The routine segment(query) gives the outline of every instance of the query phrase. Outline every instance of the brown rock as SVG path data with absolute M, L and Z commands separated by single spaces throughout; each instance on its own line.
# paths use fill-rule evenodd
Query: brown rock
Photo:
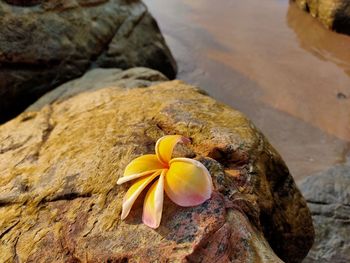
M 138 0 L 131 1 L 121 0 L 59 0 L 37 1 L 9 0 L 7 4 L 0 0 L 0 123 L 5 121 L 19 113 L 47 91 L 67 81 L 82 75 L 90 68 L 101 67 L 128 68 L 138 66 L 145 66 L 156 69 L 162 72 L 169 78 L 174 78 L 176 74 L 176 64 L 162 36 L 156 23 L 143 3 Z
M 0 253 L 2 261 L 38 262 L 232 262 L 301 262 L 312 245 L 314 232 L 309 211 L 283 161 L 266 139 L 244 115 L 202 94 L 198 89 L 178 81 L 166 82 L 147 88 L 130 89 L 118 87 L 108 80 L 105 89 L 91 89 L 79 94 L 62 97 L 38 111 L 25 113 L 0 127 Z M 163 217 L 160 227 L 154 231 L 141 223 L 142 197 L 138 201 L 126 221 L 120 221 L 121 203 L 128 185 L 116 186 L 116 180 L 121 176 L 126 165 L 137 156 L 154 151 L 155 141 L 164 134 L 182 134 L 191 138 L 192 144 L 177 148 L 177 155 L 194 157 L 203 162 L 212 174 L 215 189 L 211 199 L 199 206 L 191 208 L 180 207 L 165 198 Z M 85 86 L 92 79 L 87 77 L 75 81 L 73 87 Z
M 292 0 L 302 9 L 310 13 L 314 17 L 320 21 L 328 28 L 336 31 L 341 33 L 350 34 L 350 2 L 347 0 Z

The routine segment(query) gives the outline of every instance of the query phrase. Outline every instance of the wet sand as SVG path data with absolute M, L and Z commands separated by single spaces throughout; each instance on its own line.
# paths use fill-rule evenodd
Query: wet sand
M 286 0 L 238 0 L 226 1 L 194 0 L 190 1 L 178 0 L 144 0 L 151 12 L 155 16 L 178 63 L 179 69 L 178 78 L 203 88 L 213 97 L 245 113 L 263 132 L 283 157 L 295 178 L 299 180 L 318 171 L 322 171 L 335 164 L 344 162 L 349 151 L 350 127 L 350 37 L 328 31 L 317 21 Z

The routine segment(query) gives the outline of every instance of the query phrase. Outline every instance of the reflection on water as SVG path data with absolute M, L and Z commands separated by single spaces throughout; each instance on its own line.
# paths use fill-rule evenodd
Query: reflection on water
M 293 5 L 289 6 L 288 0 L 234 0 L 230 1 L 222 0 L 215 1 L 207 0 L 145 0 L 157 20 L 179 64 L 179 78 L 203 88 L 214 97 L 247 114 L 265 134 L 285 159 L 293 175 L 298 179 L 317 171 L 325 169 L 334 164 L 343 161 L 347 143 L 350 139 L 350 79 L 349 74 L 350 55 L 346 47 L 349 47 L 350 37 L 336 34 L 325 29 L 316 21 Z
M 320 59 L 324 61 L 330 61 L 336 64 L 346 72 L 350 77 L 350 37 L 345 35 L 335 33 L 327 30 L 319 23 L 315 23 L 314 18 L 309 15 L 306 15 L 293 5 L 288 10 L 287 19 L 288 25 L 296 34 L 300 43 L 300 46 Z

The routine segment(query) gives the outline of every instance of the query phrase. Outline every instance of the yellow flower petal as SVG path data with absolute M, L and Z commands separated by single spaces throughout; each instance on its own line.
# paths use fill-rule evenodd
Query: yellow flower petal
M 177 143 L 181 142 L 185 143 L 190 142 L 189 139 L 180 135 L 166 135 L 168 136 L 164 136 L 157 141 L 155 148 L 156 154 L 160 162 L 164 164 L 168 164 L 170 161 L 172 156 L 173 150 Z
M 145 187 L 161 173 L 161 170 L 155 171 L 152 175 L 141 178 L 140 178 L 134 183 L 132 185 L 128 190 L 124 197 L 123 201 L 121 219 L 125 219 L 128 215 L 134 203 Z
M 139 157 L 130 162 L 125 169 L 123 177 L 119 178 L 117 182 L 119 185 L 131 180 L 139 178 L 143 176 L 148 175 L 153 173 L 157 170 L 165 168 L 163 164 L 159 161 L 156 155 L 152 154 L 148 154 Z
M 158 228 L 160 224 L 161 220 L 163 207 L 164 191 L 164 178 L 166 171 L 167 170 L 163 170 L 161 175 L 159 179 L 153 184 L 147 193 L 144 202 L 143 212 L 143 216 L 142 219 L 144 224 L 152 228 Z
M 200 204 L 210 198 L 212 191 L 212 180 L 210 175 L 208 171 L 205 166 L 201 163 L 195 160 L 186 158 L 175 158 L 170 161 L 170 167 L 165 177 L 165 181 L 164 185 L 165 191 L 171 200 L 175 203 L 181 206 L 195 206 Z

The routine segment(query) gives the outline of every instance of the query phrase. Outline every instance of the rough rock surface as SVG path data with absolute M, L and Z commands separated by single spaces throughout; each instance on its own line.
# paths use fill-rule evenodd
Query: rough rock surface
M 265 138 L 244 115 L 212 99 L 199 90 L 180 81 L 165 82 L 146 88 L 119 88 L 110 81 L 117 72 L 99 70 L 88 74 L 100 74 L 109 79 L 102 89 L 91 89 L 79 94 L 60 97 L 37 111 L 26 112 L 0 127 L 0 255 L 3 262 L 166 262 L 277 262 L 302 262 L 313 242 L 314 232 L 310 214 L 305 202 L 282 159 Z M 130 161 L 140 155 L 153 152 L 156 140 L 165 134 L 181 134 L 191 138 L 191 144 L 176 148 L 176 154 L 201 160 L 211 173 L 215 189 L 211 199 L 199 206 L 191 208 L 180 207 L 165 198 L 162 222 L 156 231 L 141 224 L 142 198 L 139 199 L 126 221 L 120 221 L 121 203 L 128 185 L 117 186 L 116 181 Z M 70 83 L 79 90 L 79 86 L 89 85 L 91 78 L 85 77 Z M 152 70 L 151 74 L 154 81 L 162 80 Z M 133 78 L 129 70 L 128 77 Z
M 168 80 L 163 74 L 155 70 L 140 67 L 138 68 L 132 68 L 127 70 L 115 69 L 96 69 L 89 71 L 80 78 L 70 81 L 47 93 L 25 110 L 28 111 L 35 111 L 39 110 L 46 105 L 61 101 L 85 91 L 92 91 L 106 87 L 110 87 L 110 86 L 122 88 L 148 87 L 155 84 Z
M 160 32 L 156 22 L 149 13 L 145 5 L 140 0 L 36 0 L 32 1 L 16 0 L 0 1 L 0 122 L 7 120 L 20 112 L 47 91 L 69 80 L 82 75 L 87 69 L 97 67 L 107 67 L 128 68 L 138 66 L 144 66 L 162 71 L 169 78 L 174 78 L 176 74 L 176 64 Z
M 350 262 L 350 165 L 337 165 L 329 170 L 319 174 L 310 176 L 301 183 L 301 189 L 306 199 L 312 214 L 316 233 L 316 237 L 314 245 L 304 262 L 306 263 L 310 262 L 337 263 Z
M 302 9 L 310 13 L 314 17 L 321 21 L 324 25 L 330 29 L 334 30 L 341 33 L 350 34 L 350 1 L 346 0 L 292 0 Z

